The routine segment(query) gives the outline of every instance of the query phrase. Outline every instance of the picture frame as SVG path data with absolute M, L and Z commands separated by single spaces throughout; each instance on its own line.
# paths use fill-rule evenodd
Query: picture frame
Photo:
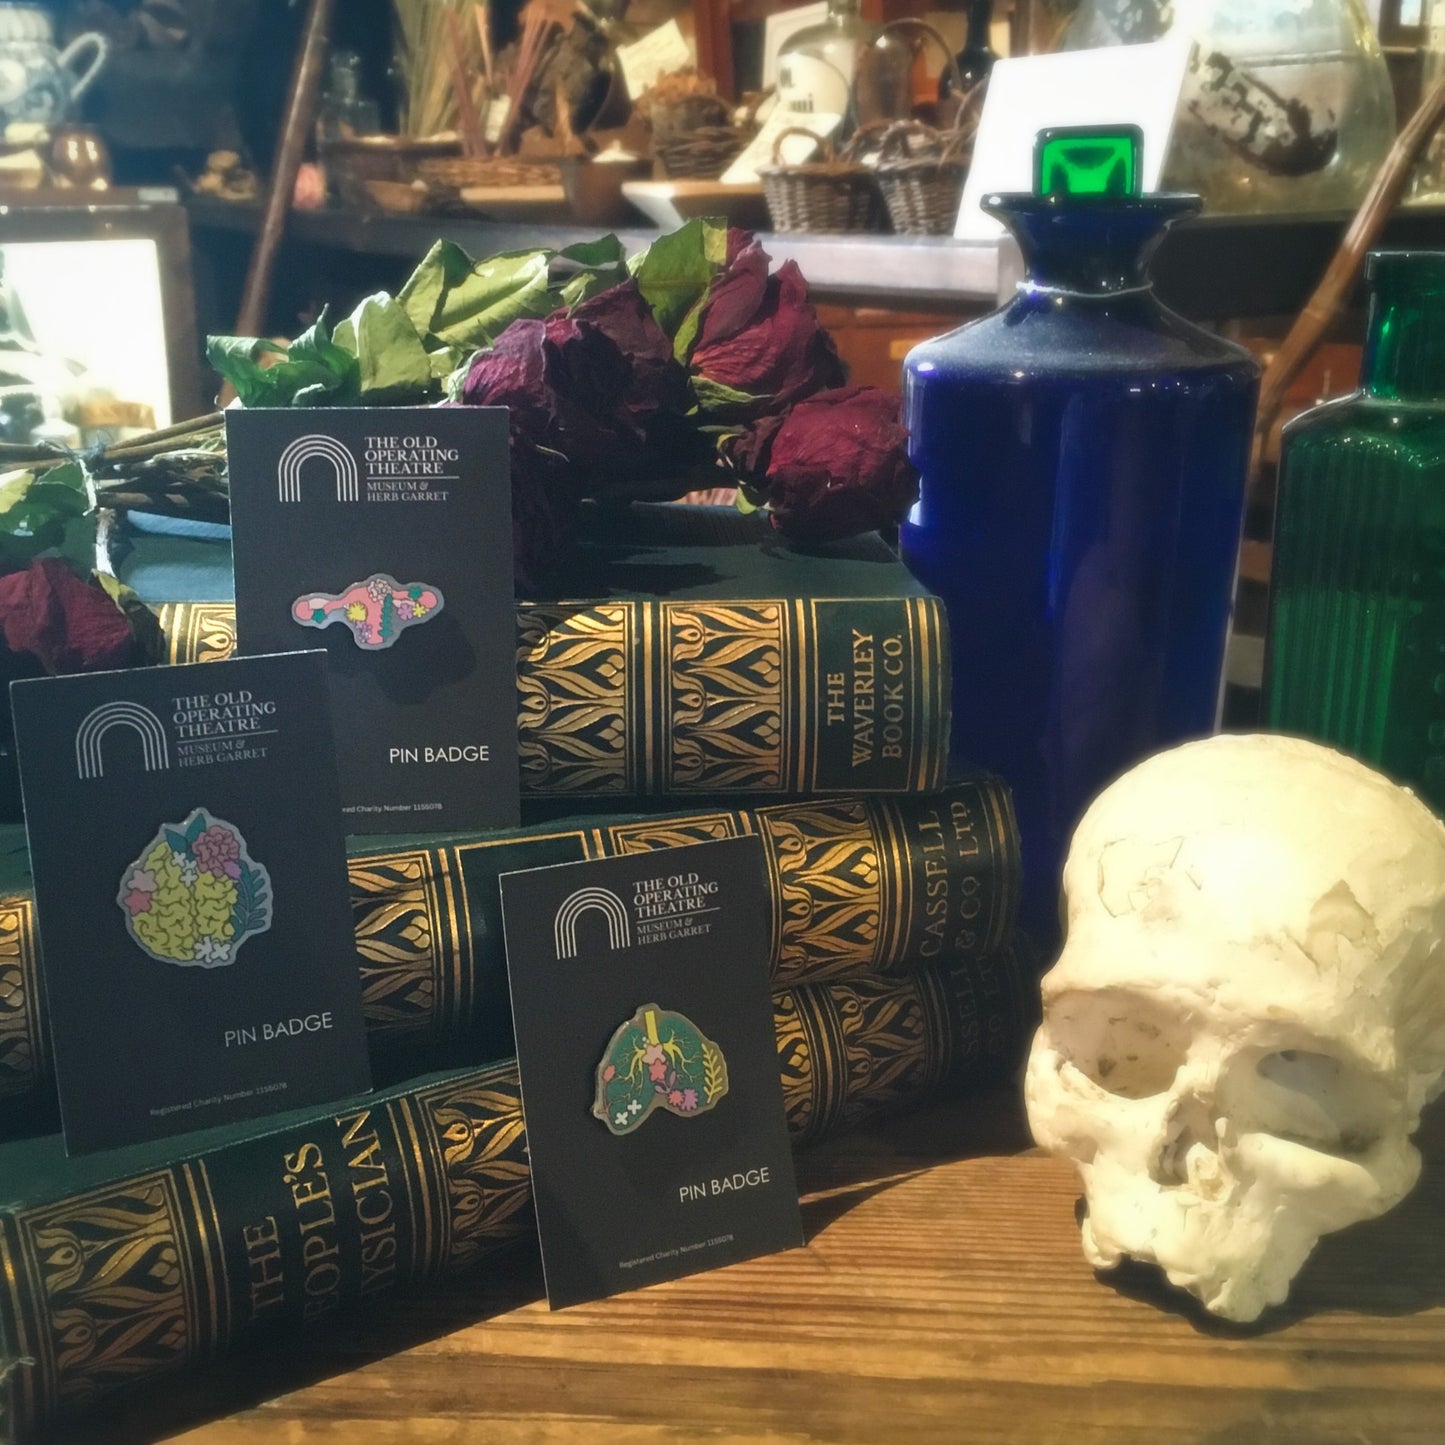
M 128 190 L 100 192 L 41 191 L 0 199 L 0 364 L 1 422 L 8 441 L 54 440 L 87 446 L 188 419 L 204 411 L 188 219 L 174 191 L 165 188 L 156 193 Z

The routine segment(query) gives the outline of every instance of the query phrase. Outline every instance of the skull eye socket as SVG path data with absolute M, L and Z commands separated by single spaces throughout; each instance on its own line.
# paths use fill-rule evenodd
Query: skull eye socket
M 1052 1046 L 1060 1056 L 1102 1090 L 1117 1097 L 1138 1100 L 1164 1093 L 1171 1087 L 1186 1055 L 1188 1040 L 1184 1022 L 1160 1009 L 1151 999 L 1119 988 L 1063 995 L 1048 1006 L 1049 1030 Z
M 1266 1053 L 1256 1058 L 1253 1071 L 1257 1082 L 1236 1100 L 1228 1100 L 1227 1107 L 1242 1127 L 1337 1156 L 1354 1156 L 1368 1152 L 1379 1140 L 1394 1111 L 1391 1095 L 1378 1078 L 1348 1059 L 1309 1048 L 1289 1048 Z

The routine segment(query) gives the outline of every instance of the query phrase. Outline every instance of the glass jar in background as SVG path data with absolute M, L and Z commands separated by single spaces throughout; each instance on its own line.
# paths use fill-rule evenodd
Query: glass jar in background
M 967 7 L 967 28 L 964 46 L 956 55 L 957 77 L 951 67 L 945 65 L 939 79 L 938 96 L 941 102 L 949 101 L 956 94 L 966 94 L 988 76 L 999 57 L 992 47 L 990 36 L 994 0 L 969 0 Z
M 1282 438 L 1265 674 L 1265 709 L 1269 727 L 1336 745 L 1415 789 L 1436 812 L 1445 811 L 1445 252 L 1381 252 L 1368 259 L 1371 300 L 1360 387 L 1353 395 L 1314 408 L 1286 425 Z
M 1344 211 L 1356 208 L 1395 137 L 1394 97 L 1383 54 L 1362 0 L 1151 0 L 1083 0 L 1061 43 L 1065 49 L 1156 40 L 1170 34 L 1186 34 L 1198 43 L 1193 65 L 1185 82 L 1162 182 L 1166 189 L 1199 193 L 1209 213 Z
M 1445 201 L 1445 134 L 1438 130 L 1431 139 L 1412 176 L 1408 199 L 1436 203 Z M 1427 15 L 1426 43 L 1421 51 L 1421 90 L 1422 98 L 1445 77 L 1445 0 L 1430 0 Z
M 319 138 L 329 140 L 381 133 L 381 123 L 378 105 L 363 94 L 361 78 L 361 57 L 356 51 L 343 49 L 332 52 L 329 61 L 326 83 L 318 104 L 316 127 Z
M 828 15 L 822 23 L 800 30 L 786 41 L 780 51 L 778 65 L 779 103 L 788 110 L 804 114 L 831 114 L 844 117 L 839 136 L 872 121 L 908 118 L 912 112 L 911 51 L 903 47 L 908 63 L 900 68 L 896 46 L 879 44 L 880 28 L 861 16 L 861 0 L 828 0 Z

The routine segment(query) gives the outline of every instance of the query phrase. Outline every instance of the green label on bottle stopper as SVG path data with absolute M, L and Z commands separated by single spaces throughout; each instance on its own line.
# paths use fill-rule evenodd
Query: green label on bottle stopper
M 1035 142 L 1035 190 L 1038 195 L 1117 197 L 1139 196 L 1141 190 L 1140 165 L 1143 140 L 1141 128 L 1131 125 L 1101 128 L 1084 127 L 1041 130 Z

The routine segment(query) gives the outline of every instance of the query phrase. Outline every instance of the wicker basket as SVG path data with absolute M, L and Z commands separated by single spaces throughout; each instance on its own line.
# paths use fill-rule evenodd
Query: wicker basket
M 700 127 L 690 132 L 682 131 L 654 136 L 654 148 L 666 175 L 670 179 L 714 180 L 718 178 L 741 152 L 750 138 L 747 132 L 733 125 Z
M 972 154 L 972 128 L 940 132 L 920 122 L 898 122 L 884 133 L 875 175 L 894 230 L 900 234 L 935 235 L 951 233 L 955 225 Z
M 429 191 L 442 195 L 454 195 L 465 189 L 480 188 L 560 186 L 562 182 L 560 165 L 554 162 L 529 161 L 511 157 L 458 157 L 421 161 L 417 172 Z
M 367 208 L 376 204 L 367 187 L 370 182 L 410 183 L 417 175 L 419 166 L 425 161 L 458 155 L 459 143 L 454 139 L 424 139 L 379 135 L 341 138 L 323 138 L 318 141 L 318 156 L 326 171 L 329 185 L 345 205 Z
M 727 104 L 715 96 L 692 96 L 653 115 L 653 148 L 666 177 L 675 180 L 715 180 L 723 174 L 756 133 L 755 106 L 741 125 L 732 123 Z
M 781 232 L 875 232 L 887 230 L 887 215 L 877 188 L 873 171 L 861 163 L 861 156 L 878 138 L 868 127 L 859 130 L 841 153 L 835 153 L 830 141 L 823 141 L 824 158 L 795 165 L 782 164 L 780 156 L 781 143 L 791 135 L 803 135 L 817 143 L 816 133 L 801 127 L 789 127 L 777 135 L 772 165 L 758 167 L 774 229 Z

